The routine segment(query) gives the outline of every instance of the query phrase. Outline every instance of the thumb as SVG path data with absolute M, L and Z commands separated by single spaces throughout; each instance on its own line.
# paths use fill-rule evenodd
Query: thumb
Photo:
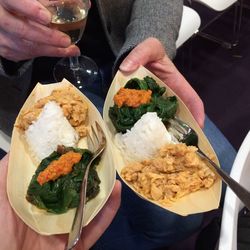
M 160 41 L 155 38 L 148 38 L 133 49 L 122 62 L 119 68 L 122 72 L 129 73 L 135 71 L 139 66 L 143 65 L 143 66 L 151 62 L 155 62 L 163 58 L 165 54 L 165 51 Z

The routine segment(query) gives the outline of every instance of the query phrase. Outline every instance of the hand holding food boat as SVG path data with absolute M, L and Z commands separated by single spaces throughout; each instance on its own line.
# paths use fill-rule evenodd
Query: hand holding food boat
M 11 146 L 7 182 L 7 191 L 10 203 L 14 210 L 24 222 L 38 233 L 46 235 L 68 233 L 71 227 L 75 212 L 74 208 L 78 205 L 79 197 L 79 191 L 84 170 L 91 157 L 92 152 L 87 149 L 86 134 L 89 127 L 97 121 L 102 128 L 105 134 L 107 134 L 103 120 L 100 114 L 93 104 L 78 90 L 66 80 L 60 83 L 44 85 L 38 84 L 32 92 L 22 108 L 17 118 L 13 132 Z M 104 153 L 96 166 L 90 169 L 90 181 L 88 186 L 89 200 L 86 205 L 86 208 L 83 225 L 87 225 L 101 209 L 107 200 L 113 188 L 115 181 L 115 171 L 110 144 L 109 142 Z M 64 169 L 59 169 L 63 160 L 64 167 L 70 169 L 64 173 Z M 74 158 L 78 158 L 79 154 L 83 157 L 78 161 L 74 162 Z M 64 145 L 58 148 L 57 145 Z M 70 159 L 71 164 L 67 165 Z M 71 151 L 70 155 L 66 154 Z
M 165 209 L 181 215 L 186 215 L 203 212 L 218 208 L 221 194 L 221 180 L 214 175 L 207 166 L 205 161 L 201 160 L 195 153 L 196 147 L 187 147 L 183 144 L 177 144 L 175 138 L 166 130 L 167 120 L 176 116 L 187 123 L 197 132 L 199 139 L 199 147 L 210 156 L 219 164 L 215 153 L 208 140 L 190 112 L 180 98 L 159 79 L 145 68 L 141 67 L 130 76 L 119 73 L 116 75 L 110 88 L 104 106 L 104 118 L 115 153 L 115 165 L 118 173 L 126 184 L 141 197 Z M 127 104 L 131 101 L 127 101 L 126 105 L 121 105 L 121 99 L 116 103 L 117 95 L 119 100 L 120 93 L 125 99 L 123 91 L 124 86 L 131 89 L 141 89 L 144 91 L 150 89 L 152 90 L 150 102 L 141 103 L 136 107 L 132 104 L 130 108 Z M 172 164 L 168 164 L 171 170 L 165 169 L 159 171 L 160 165 L 167 163 L 162 163 L 163 159 L 172 154 Z M 132 92 L 128 89 L 129 95 L 127 96 L 132 96 Z M 177 165 L 180 169 L 172 169 Z M 167 189 L 171 190 L 170 196 Z M 127 127 L 131 129 L 126 132 Z M 161 145 L 167 143 L 166 147 Z M 151 168 L 152 171 L 145 171 Z M 175 173 L 181 173 L 181 176 Z M 165 87 L 166 92 L 163 92 Z
M 100 163 L 96 168 L 100 181 L 100 191 L 94 199 L 90 200 L 87 204 L 86 215 L 84 225 L 88 224 L 102 207 L 107 199 L 113 187 L 115 179 L 115 169 L 128 186 L 143 198 L 163 208 L 181 215 L 186 215 L 210 210 L 218 207 L 220 197 L 221 185 L 221 181 L 215 178 L 210 188 L 190 193 L 166 203 L 162 203 L 157 195 L 157 186 L 153 187 L 155 194 L 154 200 L 142 192 L 129 182 L 125 166 L 126 166 L 131 155 L 125 155 L 117 141 L 117 137 L 125 135 L 118 135 L 117 130 L 117 126 L 111 121 L 112 113 L 112 108 L 114 105 L 114 97 L 117 93 L 130 79 L 135 78 L 140 81 L 145 77 L 156 80 L 156 85 L 152 80 L 153 92 L 156 90 L 158 94 L 154 97 L 154 101 L 149 105 L 152 95 L 146 89 L 146 103 L 138 103 L 149 106 L 147 111 L 155 111 L 155 106 L 159 112 L 140 112 L 136 111 L 134 117 L 138 116 L 136 120 L 138 123 L 143 113 L 149 121 L 148 124 L 158 124 L 156 136 L 158 135 L 158 131 L 164 134 L 165 139 L 164 143 L 172 140 L 161 120 L 169 116 L 176 115 L 191 125 L 197 132 L 199 136 L 199 146 L 206 152 L 212 155 L 216 155 L 205 136 L 188 110 L 181 100 L 156 77 L 144 68 L 142 67 L 131 75 L 125 76 L 119 71 L 113 81 L 105 101 L 104 112 L 104 121 L 91 102 L 77 90 L 75 90 L 79 98 L 85 101 L 89 109 L 87 122 L 88 126 L 96 121 L 100 124 L 105 132 L 107 140 L 107 148 L 104 153 Z M 51 94 L 53 90 L 63 88 L 72 88 L 71 84 L 64 80 L 62 83 L 43 85 L 38 84 L 30 96 L 25 103 L 17 119 L 16 127 L 13 132 L 8 177 L 8 194 L 11 205 L 24 222 L 36 231 L 42 234 L 56 234 L 69 232 L 74 215 L 75 209 L 69 209 L 66 213 L 58 214 L 54 214 L 36 207 L 30 203 L 25 198 L 33 175 L 36 173 L 36 183 L 39 174 L 37 160 L 34 156 L 34 152 L 28 147 L 27 138 L 24 137 L 25 132 L 20 129 L 22 123 L 20 117 L 23 111 L 26 111 L 42 98 L 47 98 Z M 83 139 L 78 141 L 77 136 L 71 133 L 72 141 L 76 140 L 78 145 L 65 145 L 64 150 L 68 151 L 68 147 L 80 148 L 72 151 L 76 153 L 86 149 L 86 144 Z M 134 121 L 130 127 L 123 127 L 123 134 L 128 129 L 133 130 L 136 126 Z M 150 157 L 154 157 L 155 152 L 157 155 L 158 147 L 152 154 L 152 146 L 149 151 L 149 161 L 151 161 Z M 167 98 L 161 96 L 166 87 Z M 134 95 L 133 87 L 130 89 L 129 95 Z M 60 180 L 68 176 L 58 175 Z M 47 182 L 54 184 L 53 178 Z M 140 164 L 142 159 L 137 159 L 137 163 Z M 140 124 L 136 131 L 140 131 Z M 42 129 L 38 129 L 42 136 Z M 157 117 L 160 112 L 162 117 Z M 166 107 L 166 101 L 170 106 Z M 83 132 L 86 130 L 82 129 L 78 130 Z M 172 143 L 169 147 L 175 147 Z M 155 140 L 160 140 L 162 136 Z M 60 150 L 56 154 L 61 154 Z M 41 177 L 46 176 L 46 172 Z M 185 147 L 184 144 L 179 147 Z M 155 118 L 151 117 L 152 113 Z M 53 144 L 51 140 L 49 144 Z M 65 103 L 67 107 L 67 100 Z

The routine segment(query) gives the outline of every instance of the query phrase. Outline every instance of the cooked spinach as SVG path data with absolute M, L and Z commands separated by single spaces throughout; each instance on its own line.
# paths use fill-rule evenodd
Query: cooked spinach
M 112 107 L 110 107 L 109 112 L 109 116 L 118 133 L 119 132 L 125 133 L 129 129 L 131 129 L 136 122 L 141 118 L 141 116 L 147 112 L 157 112 L 157 114 L 162 120 L 164 122 L 171 118 L 173 118 L 177 110 L 178 104 L 177 98 L 174 96 L 169 97 L 161 96 L 165 93 L 166 89 L 165 87 L 160 87 L 152 77 L 146 76 L 142 80 L 137 78 L 132 78 L 125 84 L 125 88 L 135 89 L 152 90 L 152 97 L 150 103 L 146 104 L 143 104 L 136 108 L 125 106 L 125 105 L 119 108 L 116 104 Z
M 57 151 L 53 152 L 50 156 L 42 160 L 35 173 L 32 178 L 27 191 L 26 199 L 31 203 L 39 208 L 44 209 L 49 212 L 59 214 L 67 212 L 71 208 L 77 207 L 79 203 L 80 197 L 80 190 L 82 179 L 86 169 L 87 164 L 88 164 L 92 157 L 92 153 L 88 150 L 86 150 L 75 148 L 65 148 L 63 152 Z M 42 185 L 37 182 L 37 178 L 40 172 L 44 170 L 51 162 L 58 159 L 61 155 L 72 149 L 74 151 L 82 154 L 82 158 L 78 163 L 73 166 L 72 172 L 64 176 L 59 177 L 56 181 L 50 181 Z M 94 198 L 98 193 L 100 189 L 99 184 L 100 184 L 100 180 L 96 171 L 96 161 L 91 167 L 89 171 L 88 183 L 87 188 L 87 200 Z
M 125 85 L 124 87 L 127 88 L 131 89 L 146 90 L 151 90 L 152 92 L 152 96 L 161 96 L 165 93 L 166 89 L 165 87 L 160 87 L 152 77 L 147 76 L 142 79 L 134 78 L 130 79 Z

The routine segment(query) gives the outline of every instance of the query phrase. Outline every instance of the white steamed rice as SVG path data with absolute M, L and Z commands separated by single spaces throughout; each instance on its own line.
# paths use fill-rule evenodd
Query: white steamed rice
M 127 162 L 128 161 L 134 161 L 132 160 L 139 161 L 144 160 L 150 158 L 164 145 L 173 142 L 170 133 L 169 133 L 159 117 L 158 117 L 156 112 L 147 112 L 135 123 L 133 127 L 124 134 L 118 133 L 117 135 L 116 133 L 115 142 L 119 149 L 120 148 Z
M 34 152 L 36 157 L 41 160 L 48 156 L 55 150 L 56 150 L 58 145 L 63 145 L 68 147 L 72 147 L 76 146 L 79 138 L 78 134 L 71 125 L 64 115 L 62 110 L 59 105 L 55 102 L 52 101 L 47 103 L 44 107 L 37 120 L 31 124 L 25 132 L 25 137 L 28 144 L 32 152 Z

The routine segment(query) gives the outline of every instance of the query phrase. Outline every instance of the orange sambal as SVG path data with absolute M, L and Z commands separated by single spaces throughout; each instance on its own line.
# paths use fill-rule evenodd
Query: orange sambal
M 151 99 L 152 91 L 150 90 L 139 90 L 135 89 L 121 88 L 114 97 L 114 101 L 115 103 L 119 108 L 123 106 L 124 105 L 135 108 L 138 107 L 143 104 L 147 104 L 149 103 Z
M 51 180 L 55 180 L 61 176 L 69 174 L 72 170 L 74 164 L 78 163 L 81 159 L 82 155 L 80 153 L 72 152 L 74 151 L 70 151 L 62 155 L 56 160 L 52 161 L 47 167 L 47 168 L 40 172 L 37 178 L 38 183 L 41 185 Z

